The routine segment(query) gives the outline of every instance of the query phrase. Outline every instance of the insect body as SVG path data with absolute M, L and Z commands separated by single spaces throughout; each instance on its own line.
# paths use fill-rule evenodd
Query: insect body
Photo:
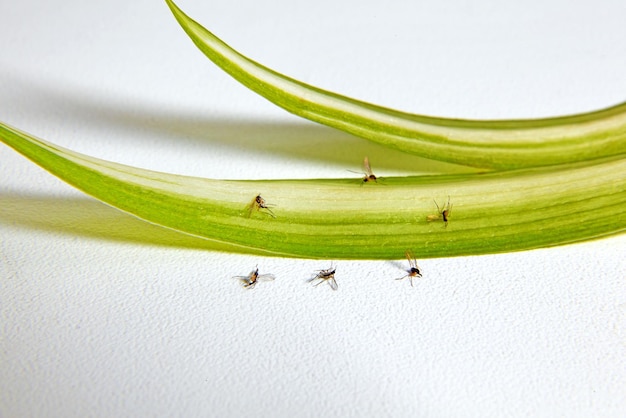
M 448 201 L 441 209 L 435 200 L 434 202 L 437 208 L 438 213 L 435 215 L 428 215 L 427 218 L 428 221 L 434 221 L 440 219 L 442 219 L 444 223 L 444 227 L 447 227 L 451 213 L 452 204 L 450 202 L 450 198 L 448 195 Z
M 405 253 L 405 255 L 409 263 L 410 268 L 407 270 L 407 275 L 406 275 L 395 280 L 402 280 L 408 277 L 410 280 L 411 286 L 413 286 L 413 278 L 421 278 L 422 276 L 421 270 L 417 264 L 416 260 L 411 252 L 407 250 Z
M 255 286 L 259 280 L 264 281 L 270 281 L 275 279 L 275 276 L 271 274 L 259 274 L 258 266 L 248 275 L 246 276 L 235 276 L 232 278 L 240 280 L 243 284 L 243 287 L 251 289 L 255 287 Z
M 247 206 L 248 214 L 249 218 L 255 208 L 258 212 L 262 210 L 269 215 L 274 218 L 276 218 L 271 209 L 272 205 L 267 203 L 263 197 L 259 193 Z
M 326 281 L 332 289 L 337 291 L 338 286 L 334 276 L 337 269 L 332 266 L 328 269 L 320 270 L 308 281 L 318 281 L 313 285 L 316 286 Z

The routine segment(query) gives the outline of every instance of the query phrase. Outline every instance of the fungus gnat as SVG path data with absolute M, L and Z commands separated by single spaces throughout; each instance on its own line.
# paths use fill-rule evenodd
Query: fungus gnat
M 333 290 L 337 290 L 338 286 L 334 276 L 337 269 L 331 265 L 329 269 L 320 270 L 308 281 L 312 282 L 317 280 L 317 282 L 313 285 L 316 286 L 326 281 Z
M 405 276 L 395 279 L 398 280 L 402 280 L 408 277 L 410 280 L 411 286 L 413 286 L 413 278 L 421 278 L 422 274 L 420 269 L 417 263 L 415 258 L 411 252 L 407 250 L 405 253 L 405 255 L 409 263 L 410 269 L 406 270 L 407 274 Z
M 264 281 L 270 281 L 275 279 L 275 276 L 271 274 L 259 274 L 258 265 L 249 275 L 245 276 L 233 276 L 233 279 L 239 279 L 243 284 L 243 288 L 253 289 L 259 280 Z
M 363 170 L 364 170 L 361 174 L 365 175 L 362 179 L 361 185 L 362 185 L 369 182 L 375 182 L 377 183 L 379 179 L 382 180 L 382 178 L 381 177 L 377 177 L 372 171 L 369 161 L 368 156 L 364 157 L 363 166 Z M 350 170 L 348 170 L 355 173 L 359 173 L 358 172 Z
M 450 202 L 450 198 L 448 195 L 448 199 L 447 204 L 443 205 L 443 209 L 439 207 L 439 206 L 435 200 L 434 202 L 437 208 L 438 213 L 435 215 L 428 215 L 427 218 L 428 221 L 434 221 L 440 219 L 442 219 L 444 223 L 444 227 L 447 227 L 451 213 L 452 204 Z
M 252 216 L 251 215 L 253 210 L 255 209 L 258 211 L 264 210 L 263 212 L 267 214 L 273 218 L 276 218 L 271 209 L 272 205 L 267 203 L 263 197 L 259 194 L 247 205 L 248 217 Z

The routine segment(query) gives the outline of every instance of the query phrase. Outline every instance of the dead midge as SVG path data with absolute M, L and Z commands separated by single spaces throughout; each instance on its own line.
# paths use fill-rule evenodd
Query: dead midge
M 364 172 L 365 178 L 364 176 L 363 181 L 364 183 L 369 182 L 377 182 L 377 176 L 373 174 L 369 161 L 368 157 L 366 156 L 363 163 Z
M 437 214 L 430 215 L 426 216 L 428 221 L 433 221 L 437 220 L 442 219 L 443 223 L 444 223 L 444 227 L 447 227 L 451 213 L 452 204 L 450 202 L 450 196 L 448 196 L 447 204 L 443 205 L 443 210 L 434 199 L 434 202 L 437 208 Z
M 316 274 L 308 281 L 312 282 L 316 282 L 313 286 L 317 286 L 324 282 L 328 283 L 332 290 L 337 290 L 338 286 L 334 276 L 336 272 L 336 268 L 332 266 L 328 269 L 318 270 Z
M 264 281 L 270 281 L 275 279 L 275 276 L 271 274 L 259 274 L 258 266 L 246 276 L 233 276 L 233 278 L 241 281 L 244 288 L 250 289 L 254 288 L 259 280 Z
M 408 277 L 410 280 L 411 286 L 413 286 L 413 278 L 421 278 L 422 274 L 420 269 L 415 258 L 410 250 L 405 251 L 405 256 L 409 263 L 409 269 L 405 271 L 408 273 L 404 276 L 396 279 L 397 280 L 402 280 Z
M 380 178 L 382 181 L 382 178 L 376 176 L 373 172 L 370 165 L 368 157 L 364 157 L 363 166 L 363 170 L 364 170 L 361 174 L 365 175 L 362 179 L 361 185 L 362 185 L 366 183 L 376 182 L 376 184 Z M 358 172 L 350 170 L 348 170 L 355 173 L 359 173 Z
M 338 285 L 335 277 L 337 268 L 332 262 L 330 267 L 324 269 L 316 270 L 306 281 L 316 287 L 323 283 L 327 283 L 333 291 L 338 290 Z M 261 281 L 274 281 L 276 277 L 272 274 L 259 274 L 258 264 L 249 274 L 240 276 L 234 276 L 231 278 L 240 281 L 243 287 L 247 289 L 252 289 Z M 411 250 L 405 250 L 405 256 L 408 262 L 408 268 L 401 267 L 406 273 L 404 276 L 394 279 L 399 281 L 408 278 L 412 287 L 414 286 L 414 279 L 422 278 L 422 271 L 418 264 L 416 259 Z
M 258 212 L 262 212 L 274 218 L 276 218 L 271 208 L 273 205 L 267 203 L 265 199 L 259 194 L 246 206 L 247 210 L 247 216 L 250 217 L 255 209 Z

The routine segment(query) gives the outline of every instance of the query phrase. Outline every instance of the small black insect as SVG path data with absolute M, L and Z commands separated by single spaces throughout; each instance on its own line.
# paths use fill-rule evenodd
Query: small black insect
M 317 273 L 308 281 L 312 282 L 317 280 L 317 283 L 314 284 L 315 287 L 324 282 L 327 282 L 332 289 L 333 290 L 337 290 L 338 286 L 334 276 L 336 272 L 336 268 L 331 265 L 330 269 L 318 270 Z
M 395 280 L 402 280 L 408 277 L 410 280 L 411 286 L 413 286 L 413 278 L 421 278 L 422 274 L 416 260 L 411 251 L 408 250 L 404 253 L 409 263 L 409 269 L 405 271 L 408 274 Z
M 238 279 L 243 283 L 243 287 L 251 289 L 255 287 L 255 286 L 259 280 L 264 281 L 270 281 L 275 279 L 275 276 L 271 274 L 259 274 L 258 265 L 249 275 L 245 276 L 233 276 L 233 279 Z
M 251 215 L 253 210 L 262 211 L 275 219 L 275 216 L 271 208 L 273 205 L 267 203 L 263 197 L 259 193 L 246 207 L 248 212 L 247 213 L 249 218 Z

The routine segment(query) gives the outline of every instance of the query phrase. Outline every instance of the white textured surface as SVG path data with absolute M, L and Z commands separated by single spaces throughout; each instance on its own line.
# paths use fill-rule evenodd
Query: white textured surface
M 419 261 L 426 275 L 414 288 L 392 279 L 403 274 L 395 262 L 337 261 L 339 291 L 306 285 L 305 278 L 329 262 L 264 258 L 214 252 L 205 243 L 148 225 L 87 198 L 2 145 L 0 151 L 0 416 L 516 416 L 626 416 L 626 236 L 558 248 L 503 255 Z M 347 168 L 357 169 L 362 155 L 369 155 L 378 172 L 386 174 L 436 169 L 435 165 L 297 119 L 254 95 L 220 72 L 195 49 L 160 1 L 22 1 L 3 4 L 0 9 L 0 119 L 53 142 L 91 155 L 148 168 L 200 176 L 238 178 L 344 176 Z M 622 1 L 433 2 L 293 1 L 184 1 L 179 6 L 228 42 L 259 61 L 302 80 L 361 98 L 416 112 L 459 117 L 512 117 L 549 115 L 587 110 L 620 102 L 626 96 L 626 10 Z M 255 265 L 278 278 L 247 292 L 229 277 L 246 273 Z

